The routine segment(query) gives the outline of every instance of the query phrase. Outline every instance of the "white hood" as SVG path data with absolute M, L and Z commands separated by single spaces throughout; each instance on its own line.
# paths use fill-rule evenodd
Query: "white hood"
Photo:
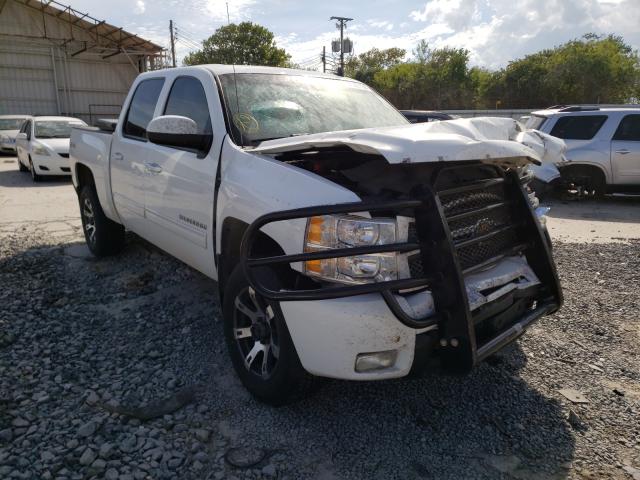
M 44 139 L 37 138 L 36 141 L 46 146 L 56 153 L 69 153 L 70 138 L 54 138 L 50 139 L 42 138 Z
M 292 137 L 262 142 L 259 146 L 251 151 L 255 153 L 274 154 L 308 149 L 346 146 L 357 152 L 382 155 L 390 164 L 450 161 L 485 160 L 513 165 L 555 163 L 562 162 L 566 148 L 564 141 L 535 130 L 526 130 L 516 121 L 509 118 L 487 117 L 414 124 L 403 126 L 332 132 Z
M 0 130 L 0 137 L 5 136 L 15 139 L 17 135 L 19 132 L 19 130 Z

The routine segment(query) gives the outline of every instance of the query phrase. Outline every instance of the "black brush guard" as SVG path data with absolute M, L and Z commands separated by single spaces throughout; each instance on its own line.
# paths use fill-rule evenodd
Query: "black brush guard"
M 424 186 L 408 199 L 385 201 L 347 203 L 294 209 L 266 214 L 260 217 L 249 226 L 242 240 L 240 262 L 250 284 L 259 295 L 274 301 L 310 301 L 345 297 L 373 293 L 380 293 L 391 311 L 402 323 L 412 328 L 420 329 L 437 324 L 444 363 L 458 370 L 467 370 L 520 336 L 529 325 L 542 316 L 556 311 L 562 304 L 562 293 L 550 249 L 525 192 L 515 172 L 511 172 L 499 177 L 437 192 L 431 186 Z M 525 242 L 484 263 L 491 264 L 510 254 L 522 253 L 540 280 L 542 286 L 531 300 L 533 306 L 493 338 L 478 346 L 475 331 L 476 319 L 470 310 L 464 282 L 464 275 L 475 269 L 463 270 L 460 265 L 439 195 L 450 194 L 474 188 L 490 187 L 503 182 L 507 190 L 509 202 L 519 223 L 507 227 L 521 229 L 520 238 L 528 238 Z M 331 249 L 297 254 L 266 257 L 250 257 L 262 226 L 275 222 L 324 215 L 379 211 L 402 213 L 414 217 L 418 241 L 382 245 Z M 407 252 L 420 251 L 425 273 L 419 277 L 368 284 L 331 286 L 302 290 L 272 290 L 255 273 L 256 269 L 313 260 L 389 252 Z M 396 292 L 427 286 L 432 293 L 437 314 L 423 318 L 413 318 L 404 311 L 397 299 Z M 471 241 L 487 240 L 481 236 Z

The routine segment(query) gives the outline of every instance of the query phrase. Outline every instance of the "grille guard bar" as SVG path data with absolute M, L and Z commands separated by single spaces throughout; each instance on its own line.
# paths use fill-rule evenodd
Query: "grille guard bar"
M 423 328 L 436 324 L 440 318 L 435 315 L 417 319 L 406 314 L 393 295 L 393 291 L 411 289 L 428 286 L 441 278 L 439 274 L 421 277 L 364 284 L 339 286 L 315 289 L 299 290 L 272 290 L 260 282 L 254 273 L 254 269 L 258 267 L 321 259 L 336 258 L 357 255 L 393 252 L 405 252 L 422 249 L 420 243 L 402 243 L 335 249 L 297 254 L 268 257 L 252 258 L 250 252 L 261 228 L 270 223 L 286 220 L 305 218 L 322 215 L 362 212 L 414 210 L 424 206 L 426 199 L 422 200 L 402 200 L 371 202 L 357 202 L 295 209 L 271 213 L 261 216 L 251 224 L 245 233 L 241 245 L 241 264 L 247 279 L 257 293 L 268 299 L 276 301 L 302 301 L 331 299 L 373 293 L 382 293 L 387 304 L 401 322 L 413 328 Z
M 413 192 L 410 199 L 387 201 L 369 201 L 309 207 L 269 213 L 258 218 L 246 230 L 241 245 L 240 263 L 248 281 L 259 295 L 274 301 L 299 301 L 331 299 L 379 292 L 392 312 L 404 325 L 418 329 L 438 324 L 442 355 L 445 363 L 457 370 L 465 371 L 518 336 L 537 318 L 556 311 L 563 302 L 562 293 L 549 245 L 516 172 L 511 171 L 499 178 L 475 182 L 472 186 L 456 187 L 438 193 L 428 184 Z M 517 227 L 527 239 L 520 252 L 544 285 L 535 299 L 536 306 L 495 338 L 481 346 L 476 344 L 474 317 L 469 307 L 464 280 L 465 271 L 460 267 L 455 247 L 443 208 L 438 195 L 504 183 L 514 212 L 519 221 Z M 384 211 L 413 211 L 418 239 L 416 243 L 398 243 L 388 245 L 333 249 L 318 252 L 251 258 L 252 248 L 262 227 L 274 222 L 324 215 L 360 212 Z M 301 290 L 271 290 L 255 274 L 255 269 L 294 262 L 394 251 L 404 252 L 419 249 L 423 265 L 429 272 L 421 277 L 364 284 Z M 408 315 L 399 303 L 394 292 L 428 286 L 431 291 L 437 314 L 422 318 L 414 318 Z

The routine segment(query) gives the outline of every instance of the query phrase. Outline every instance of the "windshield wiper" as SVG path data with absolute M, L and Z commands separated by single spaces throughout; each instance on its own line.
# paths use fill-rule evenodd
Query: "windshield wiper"
M 298 136 L 309 135 L 308 131 L 301 133 L 295 133 L 287 135 L 275 137 L 269 137 L 250 140 L 253 144 L 254 142 L 256 146 L 263 142 L 273 140 L 285 138 L 295 137 Z

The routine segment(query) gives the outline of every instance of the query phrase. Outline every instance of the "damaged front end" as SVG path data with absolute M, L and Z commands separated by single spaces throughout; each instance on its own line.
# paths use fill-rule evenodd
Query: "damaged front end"
M 383 297 L 389 309 L 400 322 L 420 332 L 436 333 L 438 348 L 445 365 L 456 370 L 468 370 L 519 336 L 535 320 L 558 309 L 562 302 L 562 293 L 546 236 L 522 180 L 523 168 L 532 160 L 540 157 L 531 148 L 510 138 L 511 132 L 498 140 L 459 138 L 464 129 L 486 127 L 486 125 L 463 123 L 452 127 L 458 138 L 446 138 L 438 131 L 434 142 L 448 147 L 440 158 L 429 150 L 435 161 L 420 161 L 417 152 L 423 144 L 404 149 L 406 156 L 396 155 L 398 147 L 390 147 L 386 150 L 358 146 L 357 141 L 307 142 L 295 148 L 290 144 L 261 149 L 276 159 L 310 171 L 352 190 L 363 200 L 347 204 L 317 206 L 270 213 L 259 218 L 248 229 L 242 243 L 241 261 L 248 279 L 257 292 L 266 298 L 280 302 L 331 299 L 377 292 Z M 307 237 L 301 253 L 264 257 L 250 255 L 259 232 L 266 224 L 301 218 L 308 219 Z M 379 229 L 369 239 L 366 228 L 359 233 L 362 243 L 319 242 L 313 238 L 314 221 L 319 225 L 327 219 L 347 220 L 354 218 L 370 219 L 394 224 L 395 234 L 384 237 Z M 313 280 L 292 286 L 273 286 L 256 273 L 261 269 L 275 269 L 287 264 Z M 465 153 L 450 147 L 456 142 L 464 147 Z M 359 270 L 351 276 L 349 271 L 357 261 Z M 331 233 L 340 241 L 340 232 Z

